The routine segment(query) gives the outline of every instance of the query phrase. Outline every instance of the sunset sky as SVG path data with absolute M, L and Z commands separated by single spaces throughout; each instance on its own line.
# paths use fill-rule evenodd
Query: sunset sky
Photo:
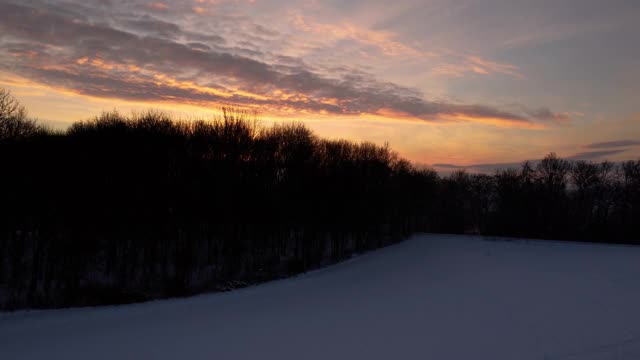
M 415 162 L 446 168 L 476 164 L 516 163 L 528 159 L 539 159 L 552 150 L 565 157 L 590 161 L 640 159 L 640 2 L 636 0 L 334 0 L 330 1 L 236 0 L 147 1 L 135 0 L 19 0 L 0 0 L 0 87 L 8 88 L 26 105 L 32 116 L 59 129 L 107 110 L 137 111 L 153 108 L 167 111 L 184 119 L 210 115 L 223 104 L 256 110 L 264 121 L 303 121 L 321 136 L 388 143 L 402 155 Z

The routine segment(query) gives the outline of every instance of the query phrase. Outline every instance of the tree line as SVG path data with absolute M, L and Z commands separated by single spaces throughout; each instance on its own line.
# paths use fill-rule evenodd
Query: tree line
M 532 238 L 632 244 L 640 243 L 640 232 L 638 226 L 640 219 L 640 161 L 628 161 L 620 163 L 605 162 L 571 161 L 560 158 L 552 152 L 534 166 L 531 162 L 524 162 L 520 169 L 507 169 L 496 171 L 494 175 L 470 174 L 460 171 L 441 179 L 442 191 L 438 196 L 442 203 L 442 216 L 445 221 L 439 231 Z
M 218 119 L 182 122 L 158 112 L 124 115 L 117 112 L 106 112 L 90 120 L 74 123 L 65 131 L 52 131 L 29 119 L 23 107 L 6 91 L 0 91 L 0 304 L 0 309 L 71 306 L 122 303 L 230 289 L 295 274 L 345 259 L 357 253 L 394 243 L 416 232 L 477 233 L 491 235 L 633 243 L 639 240 L 636 224 L 640 207 L 640 161 L 617 164 L 571 163 L 552 154 L 535 166 L 526 162 L 520 170 L 504 170 L 492 175 L 470 174 L 461 171 L 443 178 L 431 169 L 417 169 L 387 146 L 319 138 L 301 124 L 278 124 L 271 127 L 262 126 L 251 113 L 226 108 Z
M 228 289 L 298 273 L 344 259 L 356 253 L 397 242 L 418 229 L 419 218 L 411 218 L 421 203 L 412 191 L 420 187 L 413 183 L 428 180 L 387 147 L 372 144 L 320 139 L 301 124 L 261 126 L 250 113 L 226 109 L 220 117 L 211 121 L 176 122 L 164 114 L 151 112 L 127 116 L 114 112 L 105 113 L 93 119 L 73 124 L 64 132 L 51 132 L 26 119 L 24 110 L 5 116 L 12 130 L 0 136 L 0 197 L 0 297 L 2 308 L 41 307 L 118 303 Z

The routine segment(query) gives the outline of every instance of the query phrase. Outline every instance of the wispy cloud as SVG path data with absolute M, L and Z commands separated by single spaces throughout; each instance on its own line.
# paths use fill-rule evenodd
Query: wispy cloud
M 622 153 L 629 149 L 625 149 L 605 150 L 599 151 L 595 151 L 581 152 L 568 157 L 568 159 L 573 160 L 591 160 L 605 158 L 605 157 Z
M 489 163 L 485 164 L 480 164 L 460 165 L 448 163 L 442 163 L 432 164 L 432 167 L 440 172 L 445 173 L 461 170 L 477 173 L 493 173 L 498 170 L 511 169 L 520 169 L 525 160 L 521 162 Z M 629 149 L 620 149 L 582 152 L 576 153 L 572 155 L 563 157 L 567 160 L 572 161 L 594 161 L 607 160 L 608 157 L 623 153 Z M 540 159 L 536 159 L 532 160 L 527 160 L 532 166 L 536 166 L 540 161 Z
M 466 55 L 456 54 L 450 51 L 445 52 L 437 55 L 441 60 L 432 68 L 431 73 L 437 76 L 458 77 L 462 77 L 468 74 L 484 75 L 499 74 L 511 76 L 520 79 L 524 78 L 517 66 L 511 64 L 501 63 L 485 59 L 477 55 Z
M 288 17 L 289 22 L 297 29 L 304 32 L 310 33 L 333 42 L 349 39 L 373 46 L 381 50 L 383 54 L 394 56 L 424 56 L 429 54 L 400 42 L 395 39 L 393 34 L 388 32 L 372 30 L 351 24 L 336 24 L 322 23 L 310 18 L 306 17 L 298 11 L 290 11 Z
M 531 118 L 545 122 L 565 123 L 571 120 L 570 114 L 566 113 L 556 113 L 547 108 L 544 107 L 532 109 L 522 106 L 521 110 Z
M 531 24 L 531 26 L 535 28 L 528 31 L 521 32 L 517 35 L 510 37 L 501 44 L 502 47 L 509 48 L 523 47 L 543 44 L 568 39 L 580 35 L 609 30 L 619 24 L 613 23 L 593 23 L 579 24 L 581 23 L 549 25 L 543 27 Z
M 640 141 L 636 140 L 617 140 L 613 141 L 603 142 L 589 144 L 585 146 L 585 148 L 596 149 L 601 149 L 614 148 L 625 147 L 640 146 Z
M 545 117 L 555 116 L 550 111 L 514 112 L 483 104 L 465 104 L 425 99 L 421 92 L 392 83 L 380 81 L 367 72 L 346 67 L 336 71 L 308 65 L 301 59 L 276 53 L 260 46 L 278 32 L 233 16 L 226 18 L 230 23 L 237 21 L 248 36 L 230 41 L 215 32 L 188 28 L 169 18 L 158 18 L 144 12 L 134 15 L 103 8 L 113 3 L 105 3 L 102 8 L 83 7 L 80 3 L 61 2 L 56 4 L 34 0 L 27 4 L 9 0 L 0 0 L 0 46 L 1 69 L 40 83 L 90 96 L 152 102 L 176 102 L 207 106 L 226 104 L 257 108 L 261 111 L 277 114 L 308 113 L 346 115 L 376 114 L 430 121 L 474 121 L 502 126 L 535 127 L 537 122 Z M 379 47 L 386 52 L 410 52 L 415 50 L 396 42 L 390 34 L 352 27 L 343 28 L 313 23 L 301 18 L 300 26 L 306 31 L 327 33 L 332 36 L 357 39 Z M 470 57 L 469 61 L 478 66 L 478 71 L 516 71 L 509 66 Z M 166 11 L 173 10 L 175 3 L 145 3 L 142 8 Z

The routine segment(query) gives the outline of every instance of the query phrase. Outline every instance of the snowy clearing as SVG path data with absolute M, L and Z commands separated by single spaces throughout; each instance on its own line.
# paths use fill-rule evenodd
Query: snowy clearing
M 468 236 L 418 235 L 407 241 L 329 268 L 298 277 L 226 293 L 124 306 L 46 311 L 25 311 L 0 315 L 0 359 L 363 359 L 490 359 L 494 360 L 557 359 L 640 359 L 640 247 L 521 240 L 507 241 Z

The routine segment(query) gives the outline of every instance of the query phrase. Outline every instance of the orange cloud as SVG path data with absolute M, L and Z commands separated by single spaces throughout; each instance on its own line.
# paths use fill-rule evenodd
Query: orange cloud
M 394 39 L 395 35 L 389 32 L 377 31 L 349 24 L 339 24 L 337 25 L 317 22 L 305 17 L 298 12 L 293 11 L 289 13 L 289 21 L 298 29 L 308 33 L 318 34 L 325 38 L 329 37 L 333 40 L 350 39 L 363 43 L 374 46 L 382 50 L 385 55 L 396 56 L 422 56 L 426 54 Z
M 158 2 L 152 2 L 154 3 L 150 3 L 146 6 L 152 9 L 159 10 L 166 10 L 170 7 L 167 4 Z
M 467 59 L 472 66 L 475 72 L 483 74 L 488 74 L 489 72 L 498 73 L 509 75 L 520 78 L 523 78 L 523 75 L 518 72 L 518 68 L 514 65 L 496 62 L 485 59 L 478 56 L 468 56 Z
M 17 51 L 34 51 L 36 55 L 27 61 L 12 60 L 17 74 L 54 86 L 59 84 L 71 90 L 91 96 L 132 101 L 185 103 L 209 107 L 226 104 L 256 109 L 268 114 L 331 114 L 336 117 L 366 115 L 385 116 L 389 118 L 428 121 L 475 122 L 514 127 L 537 127 L 528 120 L 547 119 L 556 114 L 545 108 L 514 113 L 490 105 L 474 104 L 469 105 L 425 99 L 419 91 L 388 82 L 379 81 L 367 72 L 345 68 L 332 73 L 296 61 L 295 67 L 279 66 L 266 59 L 248 57 L 221 49 L 201 47 L 196 49 L 183 43 L 184 39 L 139 36 L 136 32 L 112 28 L 106 25 L 70 19 L 51 12 L 33 12 L 29 6 L 14 4 L 9 9 L 20 16 L 0 15 L 0 30 L 23 41 L 23 46 L 11 48 Z M 391 33 L 369 30 L 349 25 L 329 25 L 308 21 L 298 13 L 294 20 L 303 31 L 325 33 L 332 39 L 349 38 L 376 45 L 390 52 L 418 51 L 396 41 Z M 467 62 L 475 73 L 487 73 L 493 71 L 512 72 L 516 67 L 485 60 L 476 56 L 468 56 Z M 104 44 L 96 54 L 96 46 L 88 46 L 83 34 L 90 33 L 97 43 Z M 30 31 L 21 31 L 19 17 L 30 19 Z M 171 27 L 187 39 L 194 35 L 177 27 Z M 58 30 L 51 35 L 48 23 L 55 23 Z M 52 45 L 42 50 L 43 37 Z M 8 52 L 0 49 L 0 55 Z
M 454 59 L 447 61 L 434 67 L 431 71 L 432 74 L 437 76 L 462 77 L 468 73 L 483 75 L 488 75 L 493 73 L 497 73 L 512 76 L 523 80 L 524 77 L 516 66 L 511 64 L 501 63 L 482 58 L 476 55 L 464 56 L 462 58 L 458 58 L 454 55 L 450 54 Z
M 451 124 L 462 122 L 477 123 L 509 128 L 540 129 L 544 129 L 543 125 L 517 118 L 497 117 L 486 116 L 461 113 L 449 113 L 447 114 L 434 114 L 428 119 L 442 125 Z M 424 122 L 425 118 L 415 116 L 405 112 L 387 108 L 383 108 L 376 112 L 375 114 L 383 118 L 392 119 L 400 119 L 415 122 Z

